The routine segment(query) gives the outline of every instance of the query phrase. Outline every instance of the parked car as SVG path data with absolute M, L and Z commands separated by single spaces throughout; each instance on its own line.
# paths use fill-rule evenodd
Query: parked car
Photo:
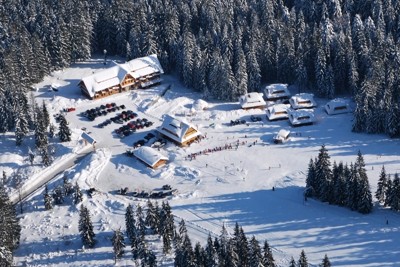
M 262 118 L 258 116 L 251 115 L 250 119 L 253 123 L 254 122 L 262 121 Z

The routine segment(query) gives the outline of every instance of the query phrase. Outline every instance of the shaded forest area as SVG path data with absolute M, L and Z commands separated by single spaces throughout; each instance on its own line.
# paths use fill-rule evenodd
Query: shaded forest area
M 204 97 L 225 100 L 236 100 L 239 94 L 260 90 L 263 83 L 282 82 L 296 85 L 299 91 L 311 91 L 322 97 L 332 98 L 338 95 L 352 95 L 356 103 L 353 128 L 355 132 L 385 133 L 393 137 L 400 134 L 399 90 L 400 78 L 396 73 L 400 66 L 400 0 L 229 0 L 192 0 L 188 1 L 168 0 L 42 0 L 35 1 L 21 0 L 3 0 L 0 10 L 0 97 L 1 109 L 6 109 L 5 102 L 19 90 L 25 91 L 33 83 L 38 82 L 52 70 L 63 68 L 76 61 L 87 59 L 94 53 L 102 53 L 105 48 L 108 55 L 118 55 L 129 59 L 156 53 L 167 73 L 176 73 L 185 85 L 203 93 Z

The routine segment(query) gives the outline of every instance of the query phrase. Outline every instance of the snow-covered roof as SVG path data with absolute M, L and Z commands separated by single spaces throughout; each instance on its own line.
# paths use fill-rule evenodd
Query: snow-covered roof
M 288 104 L 275 104 L 275 105 L 268 107 L 266 111 L 268 119 L 271 120 L 283 119 L 287 119 L 288 117 L 288 110 L 290 107 L 290 105 Z
M 191 139 L 200 135 L 202 135 L 201 134 L 194 125 L 188 123 L 166 114 L 164 117 L 163 122 L 161 126 L 157 128 L 157 131 L 175 141 L 182 144 Z M 192 130 L 191 133 L 188 134 L 189 130 Z
M 96 143 L 96 140 L 88 134 L 86 132 L 82 132 L 81 137 L 85 140 L 90 144 L 92 144 Z
M 266 106 L 266 103 L 263 98 L 263 93 L 251 92 L 252 93 L 248 93 L 239 97 L 239 101 L 241 106 L 243 109 L 254 108 L 265 106 Z
M 306 124 L 312 124 L 314 121 L 314 110 L 310 109 L 306 110 L 301 109 L 297 110 L 288 109 L 289 114 L 289 118 L 290 122 L 293 126 L 296 126 Z
M 288 139 L 290 134 L 290 131 L 285 129 L 281 129 L 276 135 L 274 138 L 274 141 L 277 142 L 283 142 L 283 141 Z
M 289 101 L 292 107 L 292 108 L 296 109 L 305 108 L 311 108 L 317 106 L 317 105 L 314 99 L 314 95 L 310 93 L 299 93 L 301 94 L 297 94 L 291 97 Z
M 153 168 L 160 160 L 163 160 L 168 161 L 168 158 L 160 153 L 156 150 L 150 147 L 144 146 L 142 146 L 135 150 L 134 151 L 134 156 L 141 160 L 142 161 L 149 166 Z
M 290 93 L 288 89 L 288 85 L 286 84 L 271 84 L 267 86 L 266 86 L 264 90 L 264 94 L 267 100 L 268 99 L 275 99 L 288 98 L 290 97 Z
M 128 74 L 137 79 L 154 73 L 158 73 L 162 74 L 163 70 L 158 60 L 157 55 L 154 54 L 149 56 L 140 58 L 134 59 L 128 62 L 121 64 L 116 64 L 115 66 L 96 72 L 89 76 L 85 77 L 81 80 L 84 84 L 90 96 L 93 97 L 95 93 L 114 86 L 118 86 L 122 82 L 126 76 Z
M 330 101 L 326 104 L 324 108 L 325 108 L 326 112 L 330 115 L 340 114 L 345 113 L 351 112 L 350 106 L 349 105 L 349 101 L 346 99 L 341 98 L 337 98 Z

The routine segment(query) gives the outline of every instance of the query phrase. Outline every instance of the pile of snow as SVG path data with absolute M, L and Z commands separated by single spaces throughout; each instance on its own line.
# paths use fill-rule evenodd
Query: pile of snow
M 196 112 L 204 110 L 208 108 L 209 106 L 209 105 L 206 101 L 201 99 L 198 99 L 193 102 L 191 110 L 192 112 Z

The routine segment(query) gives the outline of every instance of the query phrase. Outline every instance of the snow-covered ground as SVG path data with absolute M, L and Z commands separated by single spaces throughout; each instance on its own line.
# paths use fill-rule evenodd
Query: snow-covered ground
M 78 230 L 79 207 L 67 203 L 50 211 L 44 210 L 42 189 L 23 202 L 24 212 L 21 216 L 22 234 L 20 247 L 14 255 L 18 266 L 114 266 L 111 240 L 112 232 L 120 227 L 124 229 L 124 214 L 128 203 L 145 205 L 145 200 L 119 195 L 115 191 L 128 186 L 129 191 L 150 191 L 169 183 L 178 193 L 168 200 L 177 219 L 185 218 L 191 238 L 204 244 L 209 231 L 213 237 L 219 235 L 223 223 L 231 233 L 236 221 L 241 225 L 249 237 L 255 235 L 260 242 L 266 239 L 273 248 L 274 257 L 279 266 L 286 266 L 292 256 L 297 260 L 302 249 L 306 252 L 309 262 L 314 265 L 320 264 L 326 253 L 334 266 L 399 266 L 400 214 L 376 206 L 372 214 L 364 215 L 342 208 L 312 200 L 302 201 L 308 160 L 317 155 L 321 145 L 325 144 L 333 161 L 354 162 L 359 149 L 363 153 L 367 168 L 372 192 L 375 191 L 380 170 L 383 164 L 388 174 L 400 172 L 400 141 L 381 135 L 356 134 L 351 132 L 352 114 L 329 116 L 321 108 L 327 100 L 317 98 L 318 106 L 315 110 L 317 122 L 310 126 L 292 128 L 287 121 L 267 122 L 264 110 L 241 110 L 239 103 L 209 102 L 207 109 L 193 113 L 192 104 L 202 96 L 185 88 L 174 77 L 164 76 L 160 86 L 143 91 L 137 90 L 94 101 L 83 99 L 77 84 L 81 78 L 104 66 L 101 61 L 92 61 L 77 64 L 71 68 L 53 73 L 36 86 L 40 89 L 35 94 L 39 104 L 44 99 L 52 115 L 65 108 L 75 107 L 76 111 L 65 114 L 73 133 L 72 142 L 56 146 L 56 164 L 85 148 L 80 136 L 83 126 L 97 141 L 96 150 L 59 175 L 48 184 L 50 190 L 61 184 L 64 175 L 83 189 L 94 187 L 99 191 L 92 199 L 85 196 L 83 203 L 91 213 L 98 242 L 94 249 L 83 250 Z M 169 142 L 160 152 L 170 158 L 169 164 L 157 170 L 148 169 L 139 161 L 124 154 L 127 148 L 161 124 L 163 114 L 170 114 L 195 124 L 207 138 L 182 149 Z M 82 111 L 111 102 L 123 104 L 143 118 L 153 121 L 154 125 L 122 139 L 116 136 L 113 131 L 122 125 L 112 123 L 102 129 L 95 126 L 116 114 L 114 113 L 98 118 L 92 122 L 79 115 Z M 22 183 L 28 185 L 43 172 L 39 158 L 32 168 L 26 160 L 27 145 L 17 149 L 7 135 L 1 138 L 0 169 L 19 171 Z M 288 142 L 278 145 L 273 144 L 272 138 L 281 128 L 292 130 L 292 135 Z M 199 155 L 193 160 L 187 159 L 189 154 L 231 144 L 233 149 Z M 131 255 L 128 251 L 117 266 L 132 266 Z M 172 266 L 171 259 L 157 254 L 160 266 Z M 245 119 L 249 124 L 229 126 L 230 120 Z M 250 115 L 262 116 L 263 122 L 250 122 Z M 57 83 L 59 92 L 49 92 L 46 87 Z M 172 88 L 162 97 L 158 97 L 169 84 Z M 158 242 L 152 242 L 153 249 L 160 251 Z

